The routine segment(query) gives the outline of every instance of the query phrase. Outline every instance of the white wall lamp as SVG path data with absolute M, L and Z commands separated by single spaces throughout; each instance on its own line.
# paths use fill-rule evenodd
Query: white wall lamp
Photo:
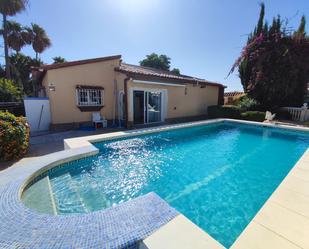
M 51 85 L 50 83 L 48 87 L 49 91 L 55 91 L 56 90 L 54 85 L 51 83 Z

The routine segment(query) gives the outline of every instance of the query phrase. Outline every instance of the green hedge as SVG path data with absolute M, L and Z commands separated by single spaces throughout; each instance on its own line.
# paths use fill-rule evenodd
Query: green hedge
M 239 119 L 241 116 L 241 110 L 239 107 L 235 106 L 229 106 L 225 105 L 227 106 L 209 106 L 208 109 L 208 117 L 211 118 L 228 118 Z
M 265 112 L 253 111 L 249 111 L 241 113 L 241 119 L 246 120 L 252 121 L 263 122 L 265 119 Z
M 236 106 L 209 106 L 208 109 L 208 117 L 211 118 L 223 118 L 240 119 L 252 121 L 256 121 L 261 122 L 265 120 L 265 112 L 253 111 L 243 111 L 240 107 Z
M 6 161 L 20 158 L 27 153 L 29 145 L 29 139 L 30 129 L 24 117 L 17 117 L 12 114 L 8 112 L 4 112 L 0 111 L 0 161 Z

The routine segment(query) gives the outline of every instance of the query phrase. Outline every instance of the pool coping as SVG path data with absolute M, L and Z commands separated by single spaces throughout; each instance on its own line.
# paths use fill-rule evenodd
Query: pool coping
M 64 139 L 64 148 L 67 149 L 79 148 L 85 146 L 93 146 L 93 143 L 115 139 L 117 139 L 147 134 L 154 133 L 182 128 L 204 125 L 209 124 L 213 124 L 226 121 L 237 123 L 248 124 L 258 126 L 268 127 L 289 130 L 302 131 L 309 132 L 309 128 L 297 126 L 291 126 L 282 124 L 274 123 L 247 121 L 243 120 L 231 119 L 227 119 L 214 119 L 199 121 L 189 122 L 171 125 L 171 124 L 154 127 L 138 129 L 136 130 L 121 131 L 102 134 L 99 134 L 81 137 L 74 138 Z
M 55 226 L 65 226 L 63 220 L 67 221 L 71 218 L 78 224 L 86 221 L 91 225 L 92 219 L 101 218 L 105 210 L 99 211 L 84 215 L 73 216 L 65 216 L 70 218 L 63 219 L 58 216 L 46 215 L 40 214 L 23 206 L 20 200 L 22 191 L 32 179 L 49 169 L 66 162 L 97 154 L 99 150 L 92 143 L 113 139 L 116 139 L 163 131 L 209 124 L 227 121 L 254 125 L 292 130 L 309 132 L 309 128 L 289 126 L 280 124 L 263 123 L 248 121 L 228 119 L 214 119 L 187 123 L 134 130 L 109 133 L 75 138 L 67 139 L 64 140 L 65 150 L 47 155 L 33 160 L 25 165 L 3 171 L 0 175 L 0 190 L 1 194 L 0 207 L 0 245 L 4 248 L 12 248 L 17 245 L 19 245 L 24 238 L 24 234 L 16 236 L 16 231 L 19 231 L 21 226 L 29 226 L 30 218 L 39 222 L 35 228 L 34 234 L 30 234 L 26 242 L 37 246 L 44 241 L 32 237 L 42 229 L 47 231 L 40 233 L 49 238 L 51 230 L 46 229 L 46 224 L 41 222 L 47 220 Z M 271 214 L 280 212 L 273 211 L 269 213 L 268 205 L 270 204 L 272 209 L 274 209 L 274 205 L 271 199 L 278 189 L 285 188 L 286 179 L 295 171 L 299 170 L 298 164 L 301 163 L 301 170 L 309 172 L 309 150 L 308 148 L 297 164 L 291 170 L 271 196 L 238 238 L 231 248 L 235 249 L 248 248 L 260 248 L 262 247 L 248 247 L 248 244 L 259 245 L 263 241 L 263 248 L 309 248 L 309 239 L 299 236 L 297 241 L 289 236 L 295 237 L 293 232 L 289 232 L 278 230 L 278 226 L 271 224 L 265 224 L 261 221 L 265 212 L 266 217 L 272 216 Z M 170 207 L 161 199 L 153 193 L 149 199 L 163 206 L 167 214 L 164 219 L 146 231 L 142 232 L 136 238 L 129 238 L 130 243 L 143 239 L 148 242 L 153 236 L 160 237 L 156 235 L 169 224 L 176 219 L 180 219 L 181 215 L 176 211 Z M 82 248 L 84 244 L 80 239 L 82 238 L 88 242 L 87 246 L 92 245 L 96 245 L 103 240 L 99 240 L 93 235 L 98 234 L 99 229 L 95 230 L 91 229 L 92 233 L 83 234 L 83 231 L 75 230 L 71 237 L 71 243 Z M 302 197 L 299 200 L 308 201 L 307 209 L 309 212 L 309 191 L 300 187 L 295 184 L 287 189 L 295 188 Z M 257 230 L 256 225 L 263 227 L 258 240 L 252 235 L 252 231 Z M 304 229 L 309 229 L 309 215 L 307 216 L 302 213 Z M 8 228 L 6 223 L 9 218 L 13 218 L 13 222 L 9 222 L 15 232 L 11 234 L 4 230 Z M 58 237 L 63 244 L 69 246 L 68 242 L 60 239 L 63 233 L 59 231 L 53 238 Z M 273 221 L 275 225 L 279 221 L 284 224 L 285 217 L 278 217 Z M 207 233 L 203 232 L 201 236 L 203 240 L 212 239 Z M 279 243 L 280 247 L 267 246 L 267 241 L 274 243 Z M 112 244 L 116 246 L 123 243 L 126 238 L 119 239 L 118 244 Z M 224 248 L 218 243 L 213 243 L 217 245 L 209 248 Z M 292 207 L 288 207 L 289 212 L 300 213 L 296 211 Z M 308 177 L 304 180 L 306 184 L 309 180 L 309 174 L 304 174 Z M 285 205 L 276 203 L 279 209 Z M 55 243 L 47 239 L 44 243 Z M 73 238 L 80 236 L 75 243 Z M 19 217 L 24 223 L 22 223 L 15 217 Z M 158 210 L 151 210 L 156 215 Z M 187 235 L 189 244 L 191 238 Z M 185 243 L 183 243 L 181 248 L 189 248 L 184 247 Z M 192 222 L 192 229 L 196 227 Z M 181 229 L 181 226 L 177 225 L 177 229 Z M 289 223 L 284 227 L 289 228 Z M 307 191 L 304 195 L 301 191 Z M 266 240 L 262 238 L 271 238 Z

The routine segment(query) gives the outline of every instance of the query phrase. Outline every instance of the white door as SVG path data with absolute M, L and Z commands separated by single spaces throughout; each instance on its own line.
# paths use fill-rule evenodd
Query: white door
M 25 112 L 26 114 L 27 122 L 29 123 L 31 132 L 36 131 L 45 131 L 49 130 L 51 122 L 50 104 L 48 98 L 35 98 L 29 97 L 24 99 Z
M 145 94 L 145 103 L 144 107 L 145 113 L 145 123 L 152 123 L 161 122 L 162 120 L 162 92 L 158 91 L 146 91 Z

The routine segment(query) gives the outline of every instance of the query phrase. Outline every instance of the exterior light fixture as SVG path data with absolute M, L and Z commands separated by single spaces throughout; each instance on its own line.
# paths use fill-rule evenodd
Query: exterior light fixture
M 55 91 L 55 86 L 52 84 L 51 84 L 48 86 L 49 90 L 50 91 Z

